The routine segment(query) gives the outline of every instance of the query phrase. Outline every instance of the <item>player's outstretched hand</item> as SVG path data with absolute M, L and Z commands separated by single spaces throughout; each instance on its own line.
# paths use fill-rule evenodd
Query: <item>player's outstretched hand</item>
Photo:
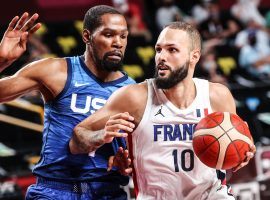
M 255 145 L 250 145 L 250 151 L 246 153 L 246 159 L 236 167 L 234 169 L 233 167 L 233 172 L 236 172 L 237 171 L 248 164 L 251 158 L 252 159 L 254 157 L 256 150 L 256 149 Z
M 124 113 L 119 113 L 110 117 L 105 126 L 104 131 L 104 141 L 105 143 L 109 143 L 112 142 L 113 138 L 116 137 L 127 137 L 129 132 L 130 134 L 133 130 L 135 126 L 134 122 L 133 124 L 134 118 L 127 112 Z
M 123 175 L 127 175 L 131 174 L 132 170 L 131 166 L 131 159 L 129 158 L 129 154 L 128 150 L 125 150 L 121 147 L 120 146 L 115 156 L 112 156 L 109 158 L 107 171 L 109 171 L 113 168 L 111 167 L 117 167 L 120 174 L 121 173 Z
M 21 17 L 15 16 L 11 21 L 7 29 L 4 34 L 0 44 L 0 69 L 6 67 L 16 60 L 17 59 L 24 53 L 26 49 L 26 45 L 29 37 L 34 33 L 41 27 L 41 23 L 36 23 L 37 18 L 38 20 L 39 15 L 36 13 L 29 17 L 29 15 L 26 11 Z

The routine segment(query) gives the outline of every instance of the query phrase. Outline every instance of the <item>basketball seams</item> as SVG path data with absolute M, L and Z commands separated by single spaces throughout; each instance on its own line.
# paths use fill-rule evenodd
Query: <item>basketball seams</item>
M 238 163 L 239 163 L 245 159 L 245 154 L 244 156 L 240 156 L 243 154 L 243 148 L 245 152 L 244 153 L 251 149 L 249 147 L 245 149 L 246 145 L 252 144 L 252 143 L 251 139 L 247 136 L 241 133 L 236 129 L 234 127 L 234 129 L 233 133 L 228 134 L 228 137 L 232 140 L 231 145 L 233 145 L 236 153 L 237 153 L 238 157 Z M 236 142 L 241 141 L 245 142 L 240 147 L 238 143 Z M 231 135 L 233 136 L 230 136 Z
M 238 131 L 237 129 L 233 128 L 225 134 L 227 134 L 227 135 L 231 140 L 233 142 L 237 140 L 240 140 L 251 145 L 252 144 L 252 140 L 247 136 Z
M 195 152 L 198 157 L 202 162 L 210 167 L 218 169 L 228 169 L 236 166 L 245 159 L 246 153 L 249 149 L 249 145 L 253 143 L 252 137 L 250 133 L 247 125 L 238 115 L 227 112 L 216 112 L 212 113 L 201 120 L 198 124 L 195 130 L 193 137 L 193 147 Z
M 233 126 L 232 128 L 223 134 L 226 134 L 227 138 L 231 141 L 231 144 L 227 144 L 226 148 L 226 152 L 224 157 L 226 157 L 227 153 L 229 150 L 229 148 L 233 148 L 228 146 L 231 145 L 234 147 L 234 152 L 237 153 L 238 162 L 238 164 L 241 159 L 241 156 L 239 152 L 235 142 L 234 142 L 235 140 L 230 137 L 230 134 L 228 134 L 231 130 L 235 130 L 240 134 L 238 135 L 243 135 L 237 131 Z M 224 166 L 224 162 L 222 162 L 222 169 Z M 235 167 L 234 165 L 233 167 Z
M 238 157 L 240 157 L 238 150 L 230 136 L 229 137 L 228 132 L 235 128 L 233 127 L 232 126 L 229 130 L 225 131 L 225 129 L 220 125 L 217 126 L 222 129 L 225 132 L 216 138 L 215 134 L 214 134 L 210 136 L 214 136 L 216 140 L 208 145 L 205 150 L 205 151 L 200 154 L 205 153 L 206 153 L 208 148 L 210 148 L 214 142 L 218 141 L 219 144 L 221 143 L 220 140 L 223 137 L 227 136 L 222 142 L 226 141 L 226 145 L 225 146 L 219 145 L 219 147 L 220 147 L 218 152 L 217 163 L 215 167 L 217 169 L 222 169 L 223 167 L 224 161 L 226 157 L 227 154 L 226 153 L 228 149 L 229 144 L 232 143 L 236 150 L 238 154 Z M 206 136 L 208 135 L 203 135 Z
M 203 127 L 199 125 L 198 128 L 196 125 L 196 129 L 201 129 L 199 130 L 203 129 L 206 129 L 213 128 L 217 126 L 219 126 L 220 123 L 222 123 L 223 119 L 224 121 L 224 118 L 222 118 L 221 122 L 220 122 L 211 117 L 211 115 L 207 115 L 206 117 L 202 119 L 203 120 L 198 123 L 200 124 L 205 121 L 204 127 Z M 212 122 L 216 123 L 214 125 L 210 125 L 211 121 Z
M 236 166 L 240 163 L 241 159 L 241 155 L 240 155 L 236 146 L 235 143 L 231 143 L 227 146 L 226 151 L 225 157 L 226 156 L 227 156 L 232 147 L 230 146 L 233 146 L 234 152 L 235 153 L 237 153 L 237 160 L 238 160 L 237 164 L 233 165 L 235 166 L 230 165 L 230 167 L 227 166 L 229 161 L 226 162 L 226 161 L 222 163 L 222 168 L 225 169 L 232 168 Z
M 224 134 L 226 133 L 223 134 L 224 138 L 223 138 L 222 142 L 226 144 L 224 145 L 220 145 L 218 160 L 217 162 L 216 169 L 222 169 L 223 165 L 225 159 L 227 154 L 226 154 L 229 144 L 230 146 L 231 141 L 229 137 L 224 137 L 228 135 Z M 220 139 L 222 138 L 221 136 L 218 140 L 219 144 L 221 144 Z
M 197 146 L 199 145 L 195 145 L 195 148 L 193 148 L 195 152 L 197 157 L 199 158 L 202 157 L 208 152 L 209 148 L 209 147 L 213 146 L 213 144 L 217 142 L 219 148 L 220 150 L 220 144 L 218 142 L 217 138 L 213 137 L 211 136 L 213 135 L 202 135 L 200 136 L 196 136 L 196 138 L 194 142 L 196 143 L 199 142 L 203 142 L 206 146 L 207 142 L 205 142 L 205 140 L 206 136 L 212 137 L 213 139 L 213 141 L 207 145 L 205 149 L 204 149 L 200 152 L 197 151 L 196 146 Z M 215 161 L 213 162 L 217 163 L 218 157 L 219 156 L 217 156 Z M 201 160 L 201 162 L 202 162 L 206 165 L 208 164 L 206 163 Z M 213 168 L 216 166 L 213 166 L 215 165 L 211 166 Z
M 199 153 L 200 152 L 196 152 L 198 153 L 198 157 L 199 157 L 208 150 L 208 148 L 212 146 L 214 143 L 218 141 L 218 139 L 214 137 L 214 138 L 213 142 L 209 143 L 204 150 Z M 213 136 L 209 134 L 210 135 L 206 135 L 196 136 L 198 139 L 198 141 L 201 137 L 204 143 L 205 144 L 206 144 L 205 139 L 204 137 L 209 136 Z
M 195 133 L 193 139 L 193 143 L 196 143 L 198 141 L 202 141 L 200 140 L 201 138 L 205 145 L 206 146 L 204 150 L 200 152 L 196 151 L 198 149 L 194 148 L 194 150 L 198 157 L 204 156 L 204 154 L 208 152 L 209 148 L 216 142 L 218 142 L 218 139 L 219 138 L 223 136 L 216 136 L 216 132 L 221 132 L 217 130 L 215 130 L 221 128 L 218 126 L 215 127 L 210 129 L 200 129 L 199 128 L 200 132 Z M 214 138 L 213 139 L 213 141 L 208 144 L 205 141 L 206 136 Z M 218 157 L 217 155 L 215 163 L 217 163 Z M 219 147 L 220 150 L 220 146 L 219 143 L 218 143 Z M 215 167 L 214 165 L 213 167 Z
M 199 152 L 196 152 L 200 154 L 198 156 L 198 157 L 202 156 L 205 152 L 206 153 L 209 148 L 216 142 L 218 142 L 219 138 L 221 138 L 224 134 L 225 133 L 221 133 L 222 132 L 218 130 L 216 130 L 221 128 L 220 126 L 216 126 L 216 127 L 208 129 L 198 129 L 201 130 L 194 133 L 193 142 L 194 144 L 194 139 L 196 143 L 196 137 L 199 141 L 199 137 L 206 136 L 204 137 L 209 136 L 210 136 L 214 138 L 214 141 L 210 142 L 212 143 L 207 144 L 206 148 L 204 149 L 205 150 L 199 153 Z M 221 135 L 217 135 L 217 133 L 221 132 L 220 133 L 222 134 Z M 206 144 L 206 142 L 203 143 Z M 218 160 L 218 157 L 217 158 Z
M 220 125 L 227 137 L 226 138 L 230 140 L 230 143 L 227 143 L 225 147 L 223 148 L 226 148 L 226 153 L 227 151 L 228 153 L 229 148 L 233 148 L 228 146 L 231 144 L 234 148 L 234 152 L 237 153 L 238 163 L 242 160 L 241 158 L 241 154 L 239 151 L 238 147 L 235 142 L 236 138 L 235 140 L 236 137 L 238 141 L 240 137 L 243 140 L 241 141 L 247 142 L 249 143 L 250 141 L 248 137 L 237 130 L 236 127 L 242 124 L 243 124 L 241 119 L 237 116 L 227 112 L 224 112 L 224 119 L 226 118 L 225 122 L 226 121 L 230 123 L 229 124 L 225 123 L 220 124 Z M 219 169 L 220 168 L 224 167 L 224 159 L 227 155 L 227 153 L 224 154 L 223 160 L 220 157 L 219 160 L 220 161 L 222 160 L 222 162 L 221 166 L 219 165 Z M 237 120 L 239 121 L 237 124 L 233 123 L 236 119 Z M 225 140 L 221 141 L 224 142 L 224 141 Z M 219 162 L 217 165 L 219 164 L 220 164 Z M 233 120 L 234 118 L 235 120 Z M 219 142 L 221 142 L 220 140 Z
M 218 139 L 218 138 L 224 134 L 225 133 L 218 133 L 220 132 L 219 128 L 221 127 L 217 126 L 213 128 L 204 129 L 200 129 L 196 131 L 195 132 L 193 136 L 193 139 L 197 137 L 198 136 L 210 135 Z
M 208 115 L 208 117 L 216 123 L 216 125 L 223 129 L 223 128 L 224 127 L 220 126 L 224 121 L 225 118 L 223 114 L 222 116 L 222 120 L 220 122 L 213 118 L 212 119 L 212 115 Z M 213 116 L 213 117 L 217 116 L 223 113 L 218 112 L 214 115 Z

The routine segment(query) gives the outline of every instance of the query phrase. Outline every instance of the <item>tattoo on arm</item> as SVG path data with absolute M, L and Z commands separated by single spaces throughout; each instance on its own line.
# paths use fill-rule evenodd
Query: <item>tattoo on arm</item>
M 86 153 L 93 152 L 104 144 L 103 138 L 104 130 L 95 131 L 93 132 L 81 127 L 76 129 L 76 133 L 73 134 L 73 142 L 74 142 L 79 153 Z

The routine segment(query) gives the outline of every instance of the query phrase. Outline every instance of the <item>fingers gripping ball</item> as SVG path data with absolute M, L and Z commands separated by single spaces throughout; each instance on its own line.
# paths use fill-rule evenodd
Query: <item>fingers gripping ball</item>
M 193 138 L 193 145 L 194 151 L 198 158 L 206 165 L 212 168 L 221 169 L 230 169 L 240 164 L 246 157 L 246 152 L 250 150 L 249 144 L 253 144 L 253 140 L 251 135 L 247 124 L 238 116 L 234 114 L 226 112 L 214 112 L 201 120 L 196 126 Z

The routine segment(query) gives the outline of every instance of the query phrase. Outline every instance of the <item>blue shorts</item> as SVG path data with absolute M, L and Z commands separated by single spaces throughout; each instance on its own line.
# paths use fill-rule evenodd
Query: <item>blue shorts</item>
M 37 178 L 37 183 L 33 185 L 29 186 L 26 195 L 26 200 L 84 200 L 127 200 L 127 194 L 119 185 L 111 183 L 97 182 L 87 182 L 73 183 L 75 184 L 69 183 L 64 183 L 60 182 L 52 181 L 42 178 Z

